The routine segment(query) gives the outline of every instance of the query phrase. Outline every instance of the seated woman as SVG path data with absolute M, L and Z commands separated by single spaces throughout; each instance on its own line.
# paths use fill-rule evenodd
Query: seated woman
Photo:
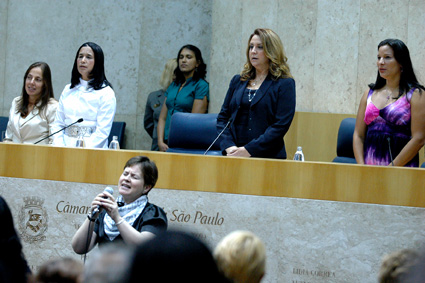
M 54 132 L 58 131 L 82 118 L 85 120 L 77 125 L 72 126 L 54 136 L 53 145 L 62 146 L 75 147 L 78 138 L 84 135 L 84 140 L 87 148 L 108 148 L 108 137 L 110 133 L 116 109 L 116 101 L 115 94 L 110 83 L 106 78 L 104 70 L 104 55 L 101 47 L 94 43 L 90 42 L 85 42 L 78 50 L 74 63 L 72 72 L 71 83 L 65 87 L 61 95 L 54 125 Z
M 185 45 L 179 50 L 177 58 L 178 65 L 174 72 L 175 76 L 173 81 L 166 91 L 166 97 L 163 105 L 161 111 L 157 127 L 158 135 L 158 146 L 160 151 L 166 151 L 168 148 L 168 134 L 172 115 L 177 112 L 194 113 L 206 113 L 208 108 L 209 94 L 209 84 L 205 81 L 206 69 L 206 65 L 203 60 L 201 52 L 196 46 L 190 45 Z
M 286 159 L 285 143 L 283 139 L 291 124 L 295 111 L 295 82 L 291 75 L 282 43 L 278 35 L 270 29 L 255 29 L 249 39 L 246 53 L 247 61 L 241 74 L 233 77 L 217 120 L 217 132 L 223 132 L 221 146 L 223 154 L 229 156 L 250 157 L 277 158 Z
M 29 66 L 24 76 L 21 96 L 14 98 L 10 110 L 8 123 L 6 133 L 3 142 L 26 143 L 33 144 L 42 139 L 48 136 L 52 133 L 52 126 L 55 119 L 56 111 L 58 103 L 54 98 L 50 69 L 47 63 L 41 62 L 36 62 Z M 47 144 L 52 143 L 52 138 L 41 141 L 40 144 Z
M 377 64 L 378 70 L 376 82 L 369 85 L 369 89 L 365 91 L 359 105 L 353 140 L 353 151 L 358 164 L 406 166 L 411 167 L 419 167 L 419 161 L 418 152 L 425 143 L 425 96 L 422 92 L 425 88 L 417 80 L 415 75 L 407 46 L 401 41 L 397 39 L 387 39 L 379 43 L 378 48 Z
M 97 243 L 102 244 L 118 241 L 122 241 L 127 244 L 138 244 L 147 239 L 166 231 L 167 227 L 167 218 L 165 212 L 160 208 L 155 205 L 148 202 L 148 193 L 154 186 L 158 177 L 158 173 L 156 165 L 145 156 L 139 156 L 129 159 L 125 165 L 124 170 L 118 182 L 119 195 L 116 200 L 112 195 L 107 192 L 103 192 L 96 196 L 92 202 L 92 211 L 72 239 L 72 246 L 75 252 L 79 254 L 83 254 L 91 250 Z M 92 216 L 93 212 L 99 206 L 104 210 L 96 215 Z M 88 244 L 88 237 L 92 240 Z

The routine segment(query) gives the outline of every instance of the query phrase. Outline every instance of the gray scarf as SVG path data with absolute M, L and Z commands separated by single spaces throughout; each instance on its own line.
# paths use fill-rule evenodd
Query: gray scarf
M 141 214 L 146 205 L 148 201 L 147 195 L 143 195 L 133 202 L 129 204 L 125 204 L 121 207 L 118 207 L 118 211 L 121 217 L 132 226 L 137 217 Z M 119 231 L 113 219 L 107 214 L 105 214 L 104 221 L 104 226 L 105 232 L 108 237 L 112 241 L 119 235 Z M 121 195 L 117 198 L 117 202 L 124 202 Z

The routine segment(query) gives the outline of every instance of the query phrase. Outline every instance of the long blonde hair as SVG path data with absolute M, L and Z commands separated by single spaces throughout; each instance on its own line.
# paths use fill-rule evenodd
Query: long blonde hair
M 266 56 L 269 60 L 269 73 L 272 75 L 273 79 L 286 78 L 293 78 L 289 67 L 287 63 L 287 58 L 284 50 L 283 45 L 279 37 L 275 32 L 270 29 L 257 28 L 249 38 L 248 43 L 246 54 L 247 60 L 241 73 L 241 80 L 243 81 L 250 80 L 255 78 L 255 69 L 252 65 L 249 59 L 250 43 L 251 40 L 254 35 L 258 35 L 260 38 L 263 45 L 263 49 Z
M 174 71 L 177 66 L 177 61 L 174 57 L 173 59 L 169 59 L 165 65 L 160 81 L 160 84 L 163 90 L 165 91 L 169 86 L 173 80 L 174 72 Z

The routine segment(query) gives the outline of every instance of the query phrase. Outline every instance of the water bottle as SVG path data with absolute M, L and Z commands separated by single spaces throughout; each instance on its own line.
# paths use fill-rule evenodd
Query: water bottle
M 299 161 L 304 161 L 304 155 L 302 151 L 302 147 L 300 145 L 299 147 L 298 145 L 297 150 L 294 156 L 294 160 Z
M 113 149 L 116 150 L 120 149 L 120 148 L 118 140 L 118 136 L 113 136 L 113 138 L 109 146 L 109 149 Z
M 83 136 L 79 136 L 76 142 L 76 147 L 84 148 L 86 146 L 85 143 Z

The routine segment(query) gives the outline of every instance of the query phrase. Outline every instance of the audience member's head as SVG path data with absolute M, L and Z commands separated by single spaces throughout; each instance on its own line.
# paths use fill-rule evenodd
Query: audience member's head
M 82 282 L 82 278 L 84 267 L 81 261 L 67 257 L 50 260 L 42 264 L 35 278 L 35 282 L 40 283 L 49 283 L 53 282 L 60 283 L 77 283 Z
M 383 258 L 379 273 L 379 283 L 392 283 L 411 282 L 406 280 L 407 277 L 415 263 L 418 256 L 416 252 L 408 249 L 404 249 L 387 255 Z
M 27 282 L 27 277 L 30 273 L 30 270 L 24 257 L 22 251 L 22 245 L 14 227 L 13 218 L 9 207 L 5 200 L 0 195 L 0 220 L 2 224 L 0 231 L 0 282 Z
M 89 258 L 85 266 L 83 280 L 84 283 L 105 283 L 126 282 L 128 275 L 128 271 L 133 254 L 129 248 L 129 246 L 121 243 L 112 243 L 95 251 Z
M 214 252 L 214 256 L 220 271 L 226 277 L 233 282 L 241 283 L 244 282 L 260 282 L 265 273 L 266 251 L 264 244 L 256 235 L 248 231 L 234 231 L 221 240 L 218 244 Z
M 173 231 L 169 231 L 145 242 L 137 248 L 130 270 L 130 278 L 129 282 L 216 282 L 226 282 L 217 269 L 215 262 L 211 253 L 205 244 L 198 239 L 184 232 Z

